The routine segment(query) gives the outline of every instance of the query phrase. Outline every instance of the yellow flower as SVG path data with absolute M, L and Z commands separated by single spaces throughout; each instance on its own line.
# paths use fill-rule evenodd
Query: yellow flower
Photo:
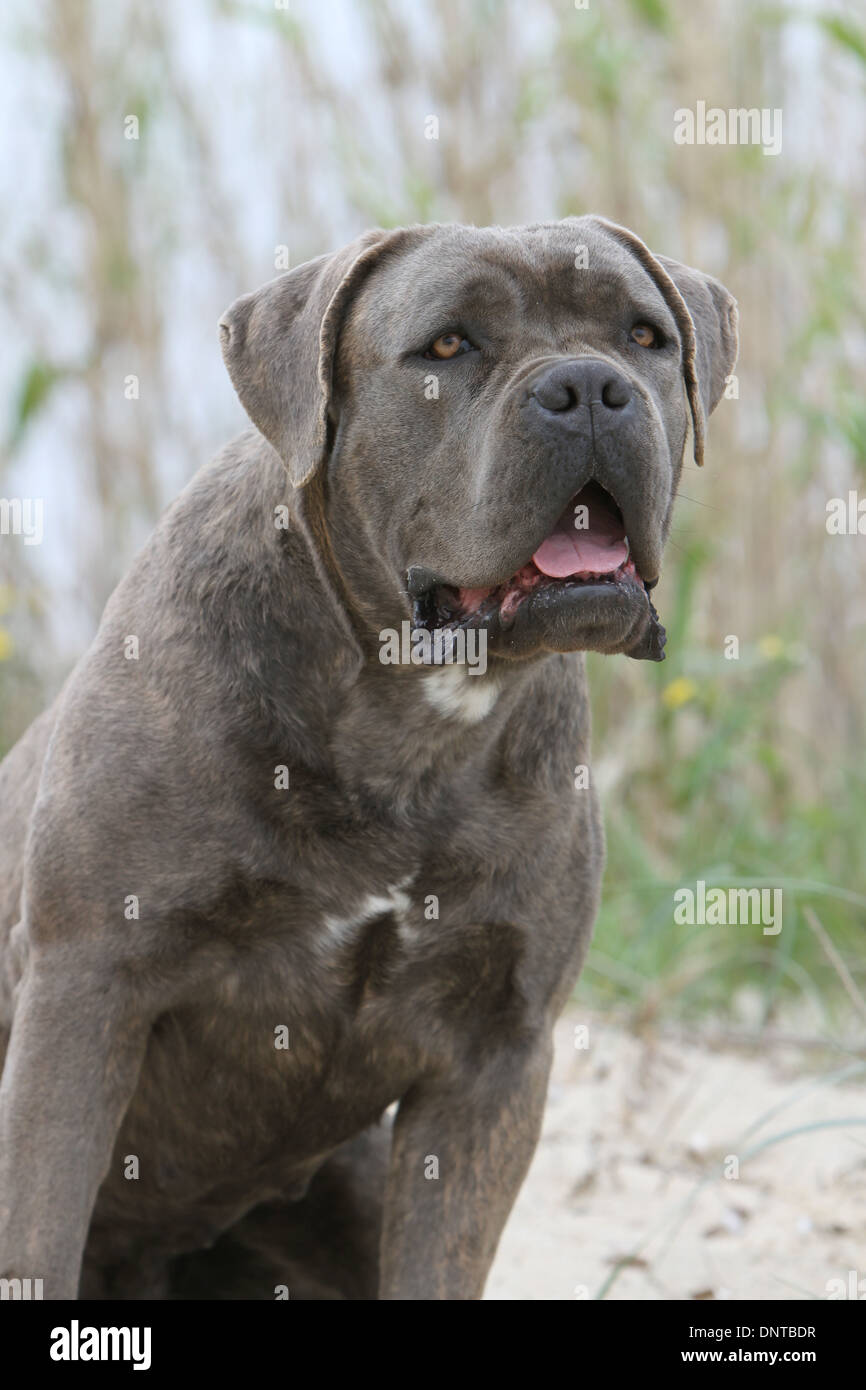
M 0 661 L 6 660 L 11 655 L 13 648 L 13 644 L 11 636 L 6 629 L 0 628 Z
M 768 634 L 759 639 L 757 646 L 762 656 L 769 661 L 779 660 L 784 654 L 785 650 L 785 644 L 782 638 L 775 634 Z
M 0 584 L 0 616 L 10 610 L 12 606 L 14 598 L 14 591 L 11 585 L 7 584 Z
M 666 708 L 674 710 L 689 702 L 697 694 L 698 688 L 697 683 L 687 677 L 679 677 L 668 684 L 662 695 L 662 701 Z

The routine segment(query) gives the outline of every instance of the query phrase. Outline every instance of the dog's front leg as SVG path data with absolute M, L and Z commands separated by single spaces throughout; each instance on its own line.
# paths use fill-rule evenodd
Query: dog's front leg
M 425 1080 L 412 1089 L 400 1104 L 395 1124 L 382 1239 L 380 1298 L 386 1300 L 480 1300 L 497 1244 L 534 1152 L 542 1120 L 550 1066 L 550 1046 L 546 1043 L 529 1052 L 503 1051 L 465 1075 Z
M 137 1079 L 145 1049 L 148 1028 L 131 1014 L 125 987 L 101 965 L 54 948 L 45 956 L 31 956 L 19 986 L 11 1035 L 0 1088 L 0 1278 L 42 1279 L 45 1299 L 76 1298 L 83 1250 L 98 1189 L 109 1165 L 114 1140 Z

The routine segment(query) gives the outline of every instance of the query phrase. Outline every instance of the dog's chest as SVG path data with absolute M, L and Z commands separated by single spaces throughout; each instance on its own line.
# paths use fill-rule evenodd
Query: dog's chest
M 300 913 L 291 922 L 280 919 L 280 905 L 270 900 L 252 920 L 249 940 L 217 954 L 193 1001 L 162 1016 L 153 1030 L 141 1079 L 120 1136 L 118 1154 L 139 1156 L 136 1205 L 159 1224 L 163 1213 L 179 1208 L 214 1211 L 216 1226 L 235 1207 L 301 1188 L 326 1154 L 375 1120 L 429 1068 L 446 1060 L 441 1049 L 462 1049 L 468 1062 L 474 1047 L 491 1042 L 484 1020 L 488 1009 L 501 1027 L 514 1000 L 514 971 L 519 945 L 511 928 L 476 926 L 433 893 L 425 893 L 408 877 L 350 898 L 341 911 Z M 105 1195 L 112 1209 L 129 1195 L 118 1180 Z

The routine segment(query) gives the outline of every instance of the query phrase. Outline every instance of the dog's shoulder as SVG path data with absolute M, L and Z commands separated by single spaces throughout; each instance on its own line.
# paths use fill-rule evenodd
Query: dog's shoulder
M 327 612 L 310 549 L 297 517 L 294 490 L 280 458 L 257 431 L 250 430 L 228 445 L 197 473 L 164 514 L 150 538 L 110 598 L 88 659 L 111 684 L 134 669 L 157 681 L 172 680 L 181 667 L 193 680 L 197 672 L 218 685 L 229 686 L 246 672 L 250 679 L 281 651 L 286 655 L 305 646 L 308 629 L 327 630 Z M 118 654 L 139 666 L 118 665 Z
M 330 666 L 338 676 L 343 646 L 326 641 L 328 614 L 305 539 L 292 512 L 292 486 L 278 457 L 262 437 L 252 431 L 229 445 L 198 473 L 169 508 L 109 600 L 95 638 L 70 677 L 57 707 L 43 810 L 64 836 L 76 825 L 96 826 L 104 842 L 127 822 L 170 823 L 176 806 L 180 840 L 192 833 L 179 823 L 192 805 L 196 834 L 217 841 L 231 835 L 231 811 L 251 781 L 272 786 L 276 764 L 302 764 L 321 743 Z
M 152 573 L 162 598 L 169 592 L 186 604 L 204 606 L 235 589 L 244 593 L 270 582 L 294 578 L 295 586 L 314 570 L 296 520 L 294 490 L 282 460 L 258 432 L 250 429 L 227 445 L 197 473 L 164 514 L 148 546 L 129 576 L 133 586 L 142 570 Z

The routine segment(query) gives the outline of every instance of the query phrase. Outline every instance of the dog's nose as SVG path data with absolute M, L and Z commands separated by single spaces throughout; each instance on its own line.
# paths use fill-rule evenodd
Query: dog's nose
M 552 414 L 562 416 L 588 405 L 598 406 L 607 411 L 623 410 L 629 403 L 633 394 L 626 377 L 604 360 L 588 358 L 573 358 L 560 361 L 550 368 L 537 380 L 530 393 L 544 410 Z

